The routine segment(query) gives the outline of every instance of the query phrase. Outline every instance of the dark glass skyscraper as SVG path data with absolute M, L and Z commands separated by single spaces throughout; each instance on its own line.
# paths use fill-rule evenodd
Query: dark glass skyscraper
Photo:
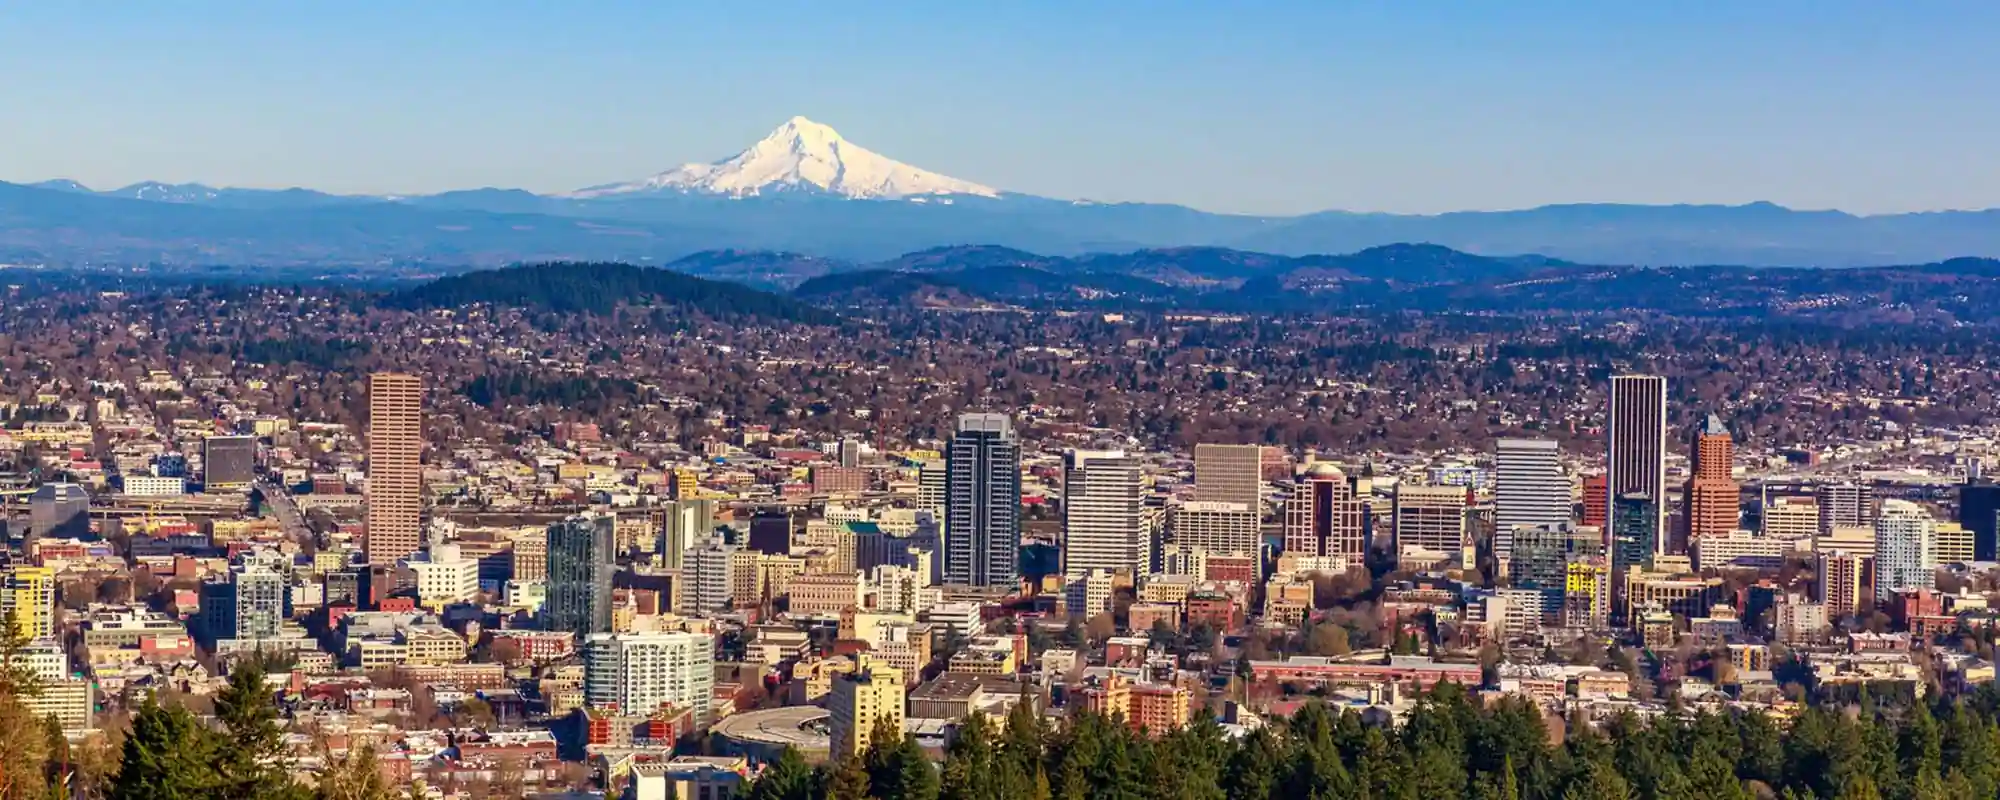
M 570 632 L 580 636 L 611 631 L 612 584 L 614 565 L 614 517 L 600 514 L 581 514 L 569 517 L 549 527 L 547 538 L 547 584 L 543 615 L 544 629 Z
M 1012 586 L 1017 582 L 1020 539 L 1020 449 L 1009 417 L 1003 414 L 962 414 L 947 454 L 946 517 L 943 578 L 946 583 L 985 586 Z
M 792 517 L 783 507 L 766 507 L 756 511 L 749 522 L 748 547 L 760 553 L 780 555 L 789 554 L 792 536 Z
M 1996 547 L 1996 542 L 2000 542 L 2000 484 L 1986 483 L 1968 483 L 1959 488 L 1959 522 L 1972 536 L 1975 561 L 2000 561 L 2000 547 Z
M 1637 493 L 1646 497 L 1656 518 L 1652 528 L 1655 532 L 1652 544 L 1654 553 L 1663 553 L 1666 540 L 1657 533 L 1665 527 L 1665 463 L 1667 419 L 1665 377 L 1645 375 L 1619 375 L 1611 379 L 1607 451 L 1608 495 L 1614 499 Z

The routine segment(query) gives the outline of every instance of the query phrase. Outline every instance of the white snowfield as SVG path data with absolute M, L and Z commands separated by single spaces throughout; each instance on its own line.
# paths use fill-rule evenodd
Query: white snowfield
M 997 198 L 1001 193 L 993 188 L 923 170 L 876 153 L 846 140 L 831 127 L 795 116 L 760 141 L 732 158 L 712 163 L 690 163 L 639 181 L 590 187 L 571 193 L 570 197 L 585 198 L 656 192 L 704 193 L 743 197 L 783 191 L 818 191 L 856 199 L 888 199 L 923 196 L 967 195 Z

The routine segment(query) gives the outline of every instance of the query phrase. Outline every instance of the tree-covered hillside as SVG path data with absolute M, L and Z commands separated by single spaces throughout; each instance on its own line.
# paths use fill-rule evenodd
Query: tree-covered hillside
M 388 305 L 411 309 L 444 308 L 483 303 L 565 313 L 608 313 L 620 305 L 657 305 L 700 313 L 718 319 L 750 319 L 830 325 L 839 319 L 831 313 L 785 297 L 727 282 L 706 280 L 668 270 L 617 263 L 555 262 L 460 274 L 439 279 L 390 296 Z

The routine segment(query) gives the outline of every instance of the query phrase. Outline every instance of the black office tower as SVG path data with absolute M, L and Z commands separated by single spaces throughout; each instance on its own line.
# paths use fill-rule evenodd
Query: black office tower
M 1988 483 L 1968 483 L 1959 488 L 1959 523 L 1972 535 L 1975 561 L 1986 562 L 2000 560 L 2000 484 Z
M 789 554 L 792 537 L 792 520 L 790 514 L 782 508 L 763 508 L 754 513 L 749 523 L 748 544 L 749 549 L 766 554 L 782 555 Z

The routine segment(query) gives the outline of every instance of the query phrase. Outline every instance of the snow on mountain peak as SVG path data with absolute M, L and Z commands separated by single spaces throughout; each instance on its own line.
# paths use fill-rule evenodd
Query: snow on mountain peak
M 736 156 L 712 163 L 690 163 L 639 181 L 595 186 L 575 191 L 569 196 L 581 198 L 663 192 L 720 194 L 734 197 L 755 196 L 768 192 L 801 191 L 824 192 L 850 198 L 885 199 L 939 195 L 999 196 L 999 190 L 916 168 L 848 142 L 831 127 L 797 115 Z

